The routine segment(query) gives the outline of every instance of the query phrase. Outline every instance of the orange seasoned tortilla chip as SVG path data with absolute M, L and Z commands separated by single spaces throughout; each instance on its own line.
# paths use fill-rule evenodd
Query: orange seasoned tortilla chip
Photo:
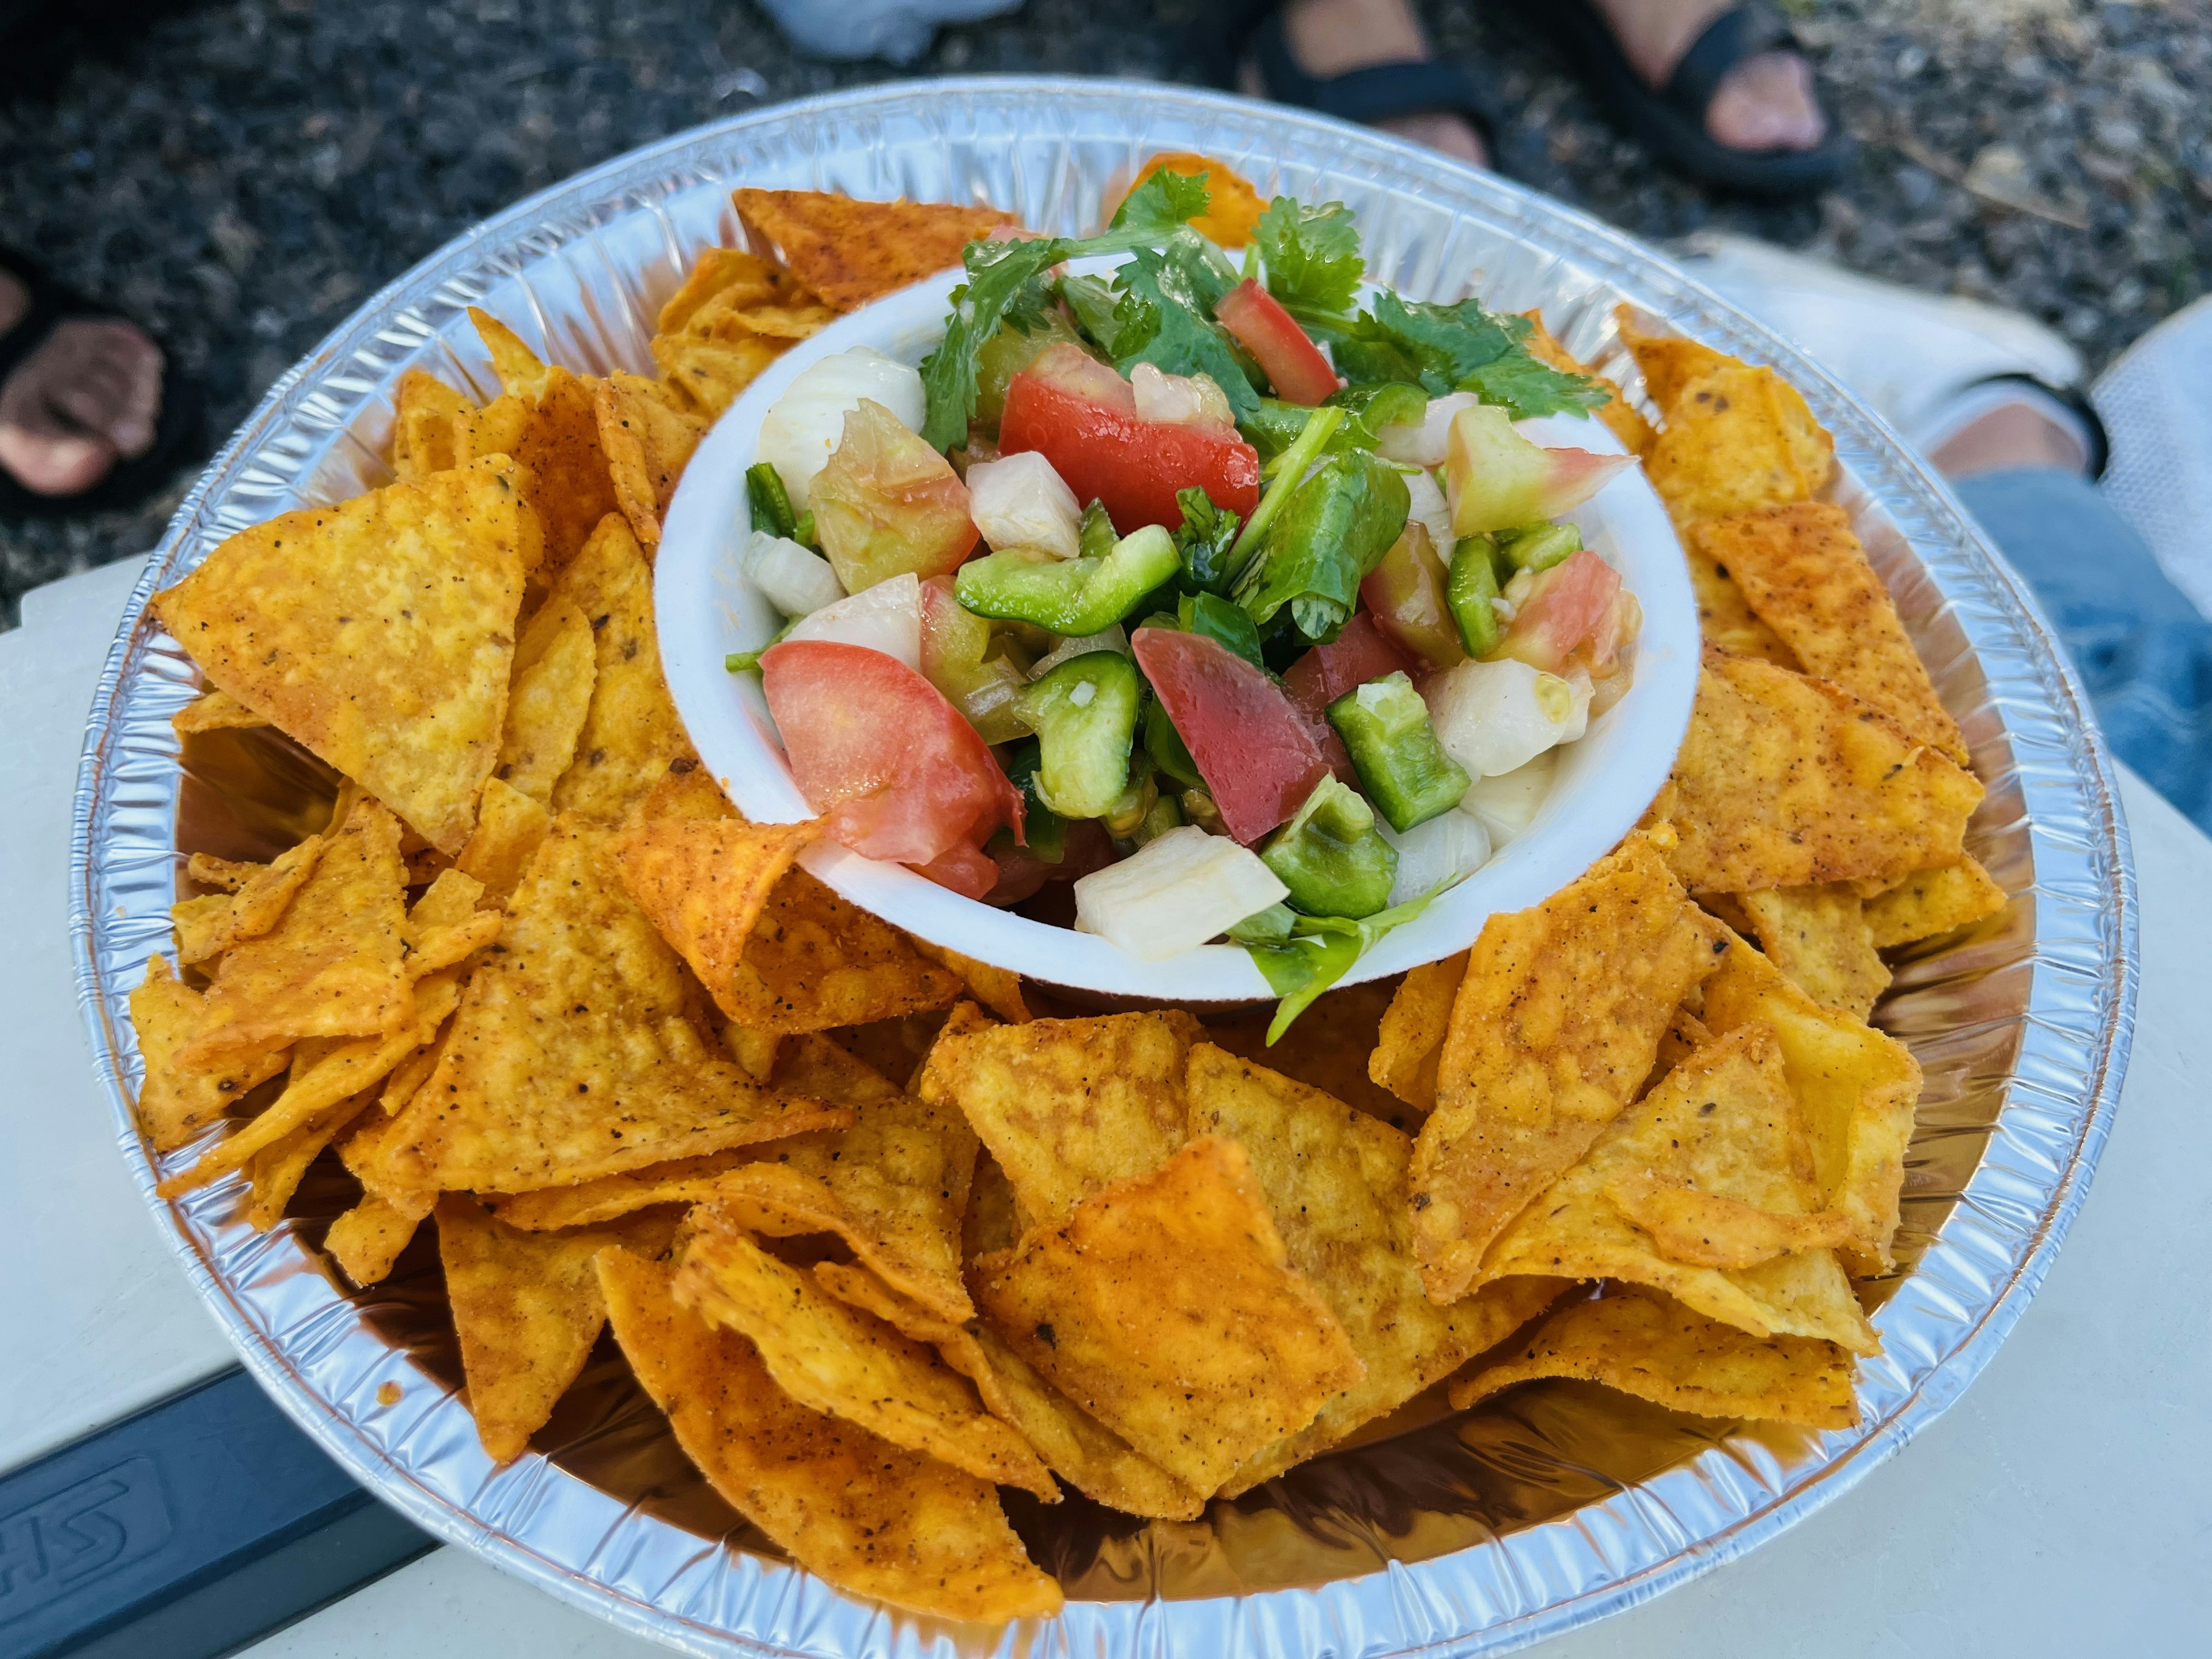
M 1784 975 L 1822 1006 L 1843 1010 L 1864 1020 L 1891 980 L 1890 971 L 1878 956 L 1863 902 L 1846 883 L 1822 886 L 1777 888 L 1741 896 L 1740 902 L 1767 957 Z
M 209 690 L 172 717 L 172 726 L 180 737 L 216 730 L 254 728 L 270 724 L 266 718 L 224 690 Z
M 552 599 L 572 603 L 583 613 L 592 631 L 598 655 L 591 701 L 573 763 L 556 783 L 549 805 L 554 812 L 577 811 L 607 823 L 618 823 L 678 761 L 697 761 L 669 696 L 662 672 L 652 602 L 652 574 L 626 521 L 610 514 L 556 583 Z
M 1864 1276 L 1894 1266 L 1891 1246 L 1899 1222 L 1904 1164 L 1922 1081 L 1918 1065 L 1904 1044 L 1848 1014 L 1820 1007 L 1745 941 L 1735 939 L 1706 987 L 1703 1019 L 1717 1034 L 1754 1020 L 1774 1028 L 1784 1071 L 1810 1144 L 1820 1206 L 1843 1212 L 1851 1223 L 1850 1238 L 1839 1250 L 1847 1268 Z
M 828 192 L 739 188 L 732 196 L 737 212 L 757 250 L 774 249 L 783 264 L 807 289 L 838 311 L 850 311 L 923 278 L 961 264 L 964 246 L 995 228 L 1018 224 L 1014 216 L 992 208 L 908 202 L 865 202 Z
M 1086 1199 L 1058 1228 L 1037 1228 L 1012 1252 L 978 1261 L 973 1275 L 976 1299 L 1009 1346 L 1063 1393 L 1151 1460 L 1200 1492 L 1210 1493 L 1262 1449 L 1309 1425 L 1329 1399 L 1361 1381 L 1364 1367 L 1321 1291 L 1292 1269 L 1249 1158 L 1238 1142 L 1209 1135 L 1192 1142 L 1155 1170 Z
M 1693 534 L 1684 550 L 1698 610 L 1700 635 L 1705 641 L 1735 655 L 1757 658 L 1794 671 L 1802 668 L 1796 655 L 1778 634 L 1756 614 L 1727 569 L 1701 550 Z
M 593 391 L 598 382 L 544 362 L 507 327 L 477 307 L 469 311 L 507 394 L 497 404 L 464 419 L 474 428 L 459 440 L 472 458 L 501 450 L 525 472 L 525 490 L 543 526 L 544 568 L 556 572 L 576 555 L 604 516 L 618 509 L 607 456 L 600 445 Z
M 681 332 L 697 312 L 718 296 L 727 304 L 743 307 L 786 303 L 799 296 L 795 279 L 750 251 L 712 246 L 701 251 L 681 288 L 664 303 L 656 319 L 656 332 L 666 336 Z
M 961 1233 L 976 1154 L 975 1136 L 957 1110 L 908 1095 L 824 1037 L 806 1034 L 781 1043 L 772 1081 L 776 1090 L 851 1112 L 852 1125 L 839 1133 L 808 1136 L 783 1144 L 715 1181 L 713 1196 L 752 1231 L 782 1237 L 826 1231 L 842 1237 L 860 1261 L 902 1295 L 957 1322 L 973 1318 L 974 1308 L 962 1279 Z
M 1320 996 L 1272 1046 L 1266 1041 L 1274 1007 L 1264 1004 L 1206 1025 L 1206 1038 L 1228 1052 L 1279 1071 L 1411 1133 L 1425 1108 L 1414 1109 L 1372 1079 L 1369 1069 L 1382 1023 L 1400 986 L 1396 978 L 1388 977 L 1338 988 Z
M 252 1157 L 246 1167 L 252 1193 L 246 1216 L 256 1231 L 265 1232 L 276 1227 L 308 1168 L 329 1144 L 375 1102 L 375 1091 L 368 1091 L 340 1103 L 285 1134 Z M 295 1053 L 294 1065 L 296 1072 L 303 1054 L 319 1043 L 302 1043 Z
M 1704 1416 L 1784 1421 L 1819 1429 L 1850 1428 L 1857 1424 L 1851 1354 L 1833 1343 L 1802 1337 L 1759 1338 L 1699 1315 L 1668 1297 L 1636 1286 L 1615 1285 L 1596 1298 L 1571 1302 L 1548 1317 L 1519 1351 L 1454 1384 L 1449 1402 L 1459 1410 L 1520 1382 L 1552 1376 L 1586 1379 L 1674 1409 Z
M 1437 1107 L 1419 1134 L 1412 1165 L 1414 1244 L 1430 1297 L 1450 1303 L 1470 1289 L 1491 1241 L 1588 1152 L 1650 1071 L 1661 1036 L 1687 992 L 1714 969 L 1726 930 L 1688 902 L 1648 841 L 1634 836 L 1583 877 L 1532 909 L 1491 918 L 1470 952 L 1438 1068 Z
M 1158 1167 L 1187 1139 L 1185 1065 L 1201 1028 L 1188 1013 L 1170 1010 L 994 1026 L 963 1033 L 948 1029 L 933 1048 L 919 1090 L 922 1098 L 963 1112 L 1010 1180 L 1024 1215 L 1032 1224 L 1060 1222 L 1084 1198 Z
M 1676 877 L 1695 892 L 1735 894 L 1904 873 L 1960 860 L 1966 823 L 1984 793 L 1972 775 L 1904 732 L 1885 715 L 1832 684 L 1765 663 L 1708 651 L 1687 734 L 1649 817 L 1672 823 L 1679 842 L 1666 856 Z
M 703 419 L 721 413 L 767 366 L 799 340 L 811 337 L 837 315 L 805 290 L 795 278 L 750 252 L 725 247 L 705 249 L 681 290 L 663 307 L 651 349 L 665 388 Z
M 596 647 L 589 620 L 571 599 L 557 599 L 541 606 L 524 629 L 515 651 L 496 778 L 542 805 L 550 799 L 555 783 L 572 763 L 590 705 L 596 673 Z
M 1682 392 L 1692 382 L 1706 374 L 1740 365 L 1726 354 L 1683 337 L 1648 333 L 1638 325 L 1632 308 L 1624 303 L 1615 307 L 1614 317 L 1620 337 L 1635 360 L 1644 380 L 1645 392 L 1664 421 Z
M 551 818 L 544 805 L 495 777 L 483 786 L 477 827 L 461 854 L 458 867 L 480 882 L 489 902 L 505 904 L 550 829 Z
M 1058 1584 L 1029 1562 L 989 1485 L 923 1455 L 892 1446 L 856 1425 L 813 1411 L 791 1400 L 771 1377 L 750 1342 L 732 1331 L 717 1330 L 673 1302 L 672 1269 L 617 1249 L 597 1258 L 615 1336 L 648 1395 L 666 1415 L 678 1443 L 717 1492 L 807 1569 L 842 1590 L 945 1618 L 996 1620 L 1057 1613 L 1063 1602 Z
M 523 498 L 526 483 L 515 463 L 496 458 L 383 489 L 341 504 L 295 511 L 228 538 L 191 574 L 155 599 L 161 620 L 212 681 L 390 806 L 441 851 L 459 853 L 473 823 L 477 793 L 496 762 L 524 571 L 534 559 L 538 520 Z
M 1679 526 L 1765 507 L 1810 500 L 1824 488 L 1833 468 L 1832 440 L 1814 421 L 1801 395 L 1771 369 L 1732 363 L 1701 373 L 1682 386 L 1665 410 L 1665 427 L 1644 456 L 1644 474 Z
M 484 1206 L 508 1224 L 528 1231 L 541 1231 L 600 1224 L 658 1205 L 700 1203 L 714 1197 L 717 1178 L 762 1156 L 756 1147 L 740 1147 L 696 1158 L 680 1159 L 575 1184 L 513 1194 L 483 1194 Z M 852 1114 L 824 1112 L 825 1130 L 846 1127 Z
M 1203 1512 L 1206 1498 L 1134 1451 L 1127 1443 L 1048 1383 L 987 1325 L 961 1326 L 943 1319 L 896 1293 L 866 1269 L 824 1261 L 813 1268 L 817 1282 L 839 1299 L 873 1314 L 912 1340 L 935 1346 L 947 1364 L 971 1380 L 991 1413 L 1016 1429 L 1052 1470 L 1085 1495 L 1127 1514 L 1175 1520 L 1195 1520 Z
M 739 1332 L 750 1340 L 772 1377 L 799 1405 L 854 1422 L 892 1443 L 923 1452 L 986 1480 L 1022 1487 L 1048 1502 L 1058 1502 L 1059 1490 L 1045 1467 L 1017 1431 L 985 1411 L 971 1383 L 927 1346 L 825 1291 L 813 1279 L 768 1255 L 744 1236 L 727 1212 L 710 1207 L 702 1212 L 673 1285 L 676 1300 L 713 1324 Z
M 1210 197 L 1206 213 L 1188 222 L 1194 231 L 1227 250 L 1244 247 L 1267 205 L 1250 182 L 1223 161 L 1194 152 L 1161 152 L 1148 159 L 1130 183 L 1130 192 L 1156 173 L 1163 171 L 1183 177 L 1204 176 Z
M 1463 952 L 1411 969 L 1401 984 L 1380 1024 L 1369 1064 L 1370 1079 L 1402 1101 L 1425 1112 L 1434 1109 L 1438 1068 L 1454 1002 L 1466 972 L 1468 953 Z
M 181 901 L 171 912 L 177 930 L 179 961 L 190 966 L 226 951 L 240 940 L 264 936 L 280 922 L 295 894 L 313 874 L 324 847 L 323 836 L 315 836 L 287 850 L 267 866 L 244 866 L 243 878 L 233 893 Z
M 731 1018 L 754 1031 L 797 1033 L 867 1024 L 947 1007 L 964 988 L 960 975 L 924 957 L 904 934 L 846 901 L 802 867 L 793 867 L 781 878 L 762 909 L 720 1003 Z
M 606 1305 L 593 1259 L 605 1248 L 626 1248 L 648 1258 L 665 1250 L 676 1221 L 672 1214 L 635 1218 L 623 1226 L 555 1233 L 526 1233 L 506 1225 L 459 1194 L 441 1197 L 434 1213 L 444 1279 L 466 1382 L 468 1403 L 485 1452 L 499 1463 L 518 1457 L 580 1373 L 606 1319 Z
M 544 396 L 553 372 L 511 327 L 477 307 L 470 307 L 469 313 L 505 394 L 533 402 Z
M 1531 325 L 1531 332 L 1524 343 L 1530 355 L 1547 365 L 1565 373 L 1588 376 L 1598 381 L 1608 392 L 1607 401 L 1593 411 L 1631 454 L 1643 454 L 1656 436 L 1650 422 L 1621 393 L 1618 386 L 1577 359 L 1548 329 L 1539 309 L 1532 309 L 1521 314 Z
M 1866 901 L 1864 913 L 1875 948 L 1887 949 L 1934 938 L 2001 912 L 2009 902 L 2004 891 L 1974 858 L 1964 856 L 1955 864 L 1911 873 L 1899 884 Z
M 785 339 L 748 333 L 729 341 L 686 335 L 654 337 L 652 352 L 665 384 L 681 388 L 708 417 L 720 415 L 789 345 Z
M 476 407 L 471 399 L 420 368 L 409 368 L 403 376 L 396 396 L 392 460 L 395 475 L 403 481 L 416 479 L 462 464 L 456 430 Z
M 1033 1018 L 1023 997 L 1020 975 L 915 937 L 911 941 L 917 951 L 958 975 L 976 1000 L 1008 1024 L 1023 1024 Z
M 1881 1347 L 1831 1249 L 1838 1231 L 1820 1219 L 1800 1228 L 1820 1208 L 1812 1161 L 1772 1028 L 1750 1020 L 1691 1057 L 1602 1133 L 1584 1157 L 1498 1236 L 1481 1263 L 1485 1280 L 1532 1274 L 1625 1280 L 1661 1289 L 1697 1311 L 1759 1336 L 1796 1335 L 1830 1340 L 1863 1354 Z M 1776 1219 L 1757 1243 L 1804 1247 L 1768 1254 L 1704 1239 L 1690 1254 L 1734 1260 L 1760 1257 L 1743 1267 L 1710 1267 L 1670 1258 L 1630 1212 L 1680 1221 L 1687 1210 L 1654 1202 L 1669 1187 L 1725 1201 Z M 1727 1223 L 1719 1206 L 1708 1207 L 1708 1223 Z
M 631 898 L 684 959 L 726 1015 L 740 1021 L 758 1012 L 753 999 L 738 997 L 733 988 L 738 966 L 771 894 L 799 853 L 821 835 L 820 821 L 787 824 L 755 824 L 734 819 L 664 816 L 635 823 L 612 840 L 608 855 Z
M 597 384 L 593 392 L 595 417 L 601 450 L 606 458 L 617 504 L 643 548 L 657 548 L 662 521 L 684 471 L 705 430 L 706 420 L 689 409 L 687 398 L 656 381 L 618 372 Z
M 191 882 L 234 895 L 268 867 L 255 861 L 226 860 L 200 852 L 188 855 L 185 874 Z
M 1936 693 L 1886 588 L 1869 562 L 1843 507 L 1808 501 L 1711 520 L 1692 526 L 1687 538 L 1731 578 L 1753 611 L 1788 644 L 1801 666 L 1886 713 L 1908 732 L 1965 766 L 1970 760 L 1964 738 Z
M 204 1005 L 204 1023 L 199 1035 L 174 1057 L 181 1067 L 198 1070 L 289 1039 L 377 1035 L 398 1030 L 412 1018 L 413 994 L 404 962 L 406 940 L 398 822 L 374 800 L 358 802 L 341 830 L 326 837 L 308 879 L 294 896 L 276 927 L 258 938 L 241 940 L 226 952 Z
M 381 1282 L 390 1273 L 423 1218 L 371 1195 L 334 1219 L 325 1236 L 323 1247 L 352 1284 L 362 1289 Z
M 562 814 L 514 896 L 501 948 L 473 973 L 440 1066 L 398 1120 L 409 1131 L 388 1154 L 403 1185 L 507 1193 L 562 1186 L 820 1127 L 824 1117 L 808 1102 L 757 1088 L 729 1060 L 714 1056 L 686 1016 L 686 981 L 680 963 L 601 865 L 609 832 Z
M 1244 1148 L 1282 1239 L 1291 1266 L 1322 1292 L 1364 1367 L 1363 1378 L 1330 1398 L 1310 1424 L 1244 1459 L 1224 1484 L 1221 1495 L 1231 1498 L 1314 1455 L 1450 1374 L 1473 1356 L 1495 1345 L 1555 1299 L 1565 1286 L 1530 1279 L 1492 1288 L 1444 1308 L 1428 1300 L 1413 1256 L 1407 1172 L 1413 1142 L 1400 1131 L 1315 1089 L 1201 1042 L 1190 1050 L 1188 1085 L 1191 1133 L 1231 1137 Z
M 143 981 L 129 997 L 131 1018 L 144 1066 L 144 1077 L 137 1098 L 137 1112 L 142 1128 L 158 1152 L 179 1148 L 258 1085 L 286 1068 L 287 1051 L 282 1047 L 237 1054 L 224 1066 L 204 1071 L 186 1071 L 176 1065 L 176 1054 L 198 1035 L 205 1020 L 203 994 L 177 978 L 165 957 L 150 957 Z

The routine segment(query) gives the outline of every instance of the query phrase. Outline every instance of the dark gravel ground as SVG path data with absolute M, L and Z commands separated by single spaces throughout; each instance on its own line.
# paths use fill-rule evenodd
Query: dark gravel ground
M 228 432 L 275 379 L 370 290 L 513 198 L 627 149 L 759 102 L 888 77 L 885 64 L 831 66 L 799 59 L 744 0 L 447 0 L 438 4 L 322 0 L 147 0 L 91 32 L 66 20 L 0 49 L 0 236 L 154 328 L 207 391 L 214 433 Z M 2014 305 L 2060 327 L 2097 365 L 2204 287 L 2212 259 L 2212 0 L 2089 5 L 2063 0 L 1784 0 L 1861 151 L 1852 176 L 1822 201 L 1778 207 L 1719 200 L 1644 162 L 1546 52 L 1485 15 L 1479 0 L 1421 0 L 1443 51 L 1468 55 L 1502 92 L 1512 118 L 1498 159 L 1506 172 L 1651 238 L 1723 224 L 1822 252 L 1875 276 Z M 1103 8 L 1071 0 L 1034 0 L 1014 18 L 947 31 L 912 72 L 1032 70 L 1186 77 L 1171 33 L 1203 0 Z M 24 589 L 154 544 L 185 483 L 139 514 L 0 531 L 0 626 L 12 625 Z

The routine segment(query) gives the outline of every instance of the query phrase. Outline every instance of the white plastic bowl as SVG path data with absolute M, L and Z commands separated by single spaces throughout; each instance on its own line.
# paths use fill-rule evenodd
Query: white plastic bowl
M 765 413 L 801 371 L 825 355 L 863 345 L 917 364 L 940 339 L 957 270 L 898 292 L 835 323 L 774 363 L 720 419 L 694 455 L 667 515 L 655 568 L 655 599 L 665 671 L 675 702 L 703 762 L 740 810 L 754 822 L 793 822 L 814 816 L 793 781 L 755 674 L 728 672 L 726 656 L 764 647 L 782 621 L 739 568 L 750 524 L 744 477 Z M 1617 568 L 1644 611 L 1632 690 L 1561 755 L 1552 792 L 1527 831 L 1412 923 L 1392 932 L 1348 973 L 1346 983 L 1388 975 L 1467 948 L 1492 914 L 1529 907 L 1578 876 L 1636 823 L 1667 776 L 1689 719 L 1699 658 L 1696 609 L 1682 553 L 1666 513 L 1637 469 L 1616 477 L 1574 515 L 1588 543 Z M 1048 984 L 1105 995 L 1184 1003 L 1240 1002 L 1269 998 L 1269 988 L 1241 948 L 1209 945 L 1162 962 L 1144 962 L 1103 939 L 967 900 L 908 870 L 822 842 L 802 856 L 804 865 L 846 898 L 926 940 Z M 1611 433 L 1596 420 L 1554 416 L 1523 426 L 1540 442 L 1619 453 Z

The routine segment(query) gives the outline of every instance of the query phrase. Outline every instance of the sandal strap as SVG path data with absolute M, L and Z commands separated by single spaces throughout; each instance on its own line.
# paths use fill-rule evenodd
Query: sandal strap
M 1660 94 L 1669 103 L 1700 124 L 1725 78 L 1747 60 L 1766 52 L 1800 49 L 1800 44 L 1784 18 L 1770 6 L 1756 0 L 1719 14 L 1686 49 Z
M 1462 114 L 1486 133 L 1496 129 L 1499 109 L 1460 64 L 1439 60 L 1411 60 L 1369 66 L 1331 76 L 1316 76 L 1299 65 L 1289 50 L 1279 14 L 1264 22 L 1254 39 L 1254 52 L 1268 93 L 1277 101 L 1310 109 L 1346 122 L 1365 125 L 1401 115 L 1433 112 Z

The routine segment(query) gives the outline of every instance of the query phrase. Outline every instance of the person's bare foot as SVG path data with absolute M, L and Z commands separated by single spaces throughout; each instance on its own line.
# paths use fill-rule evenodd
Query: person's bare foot
M 1722 81 L 1706 112 L 1706 130 L 1715 143 L 1747 153 L 1814 149 L 1826 136 L 1826 122 L 1814 91 L 1809 65 L 1794 52 L 1775 51 L 1759 54 L 1741 64 Z M 1664 87 L 1689 47 L 1733 0 L 1591 0 L 1610 26 L 1628 62 L 1654 90 Z
M 2079 475 L 2087 472 L 2090 459 L 2078 435 L 2027 402 L 2002 404 L 1969 422 L 1936 447 L 1928 456 L 1942 474 L 1956 480 L 1984 473 L 2025 468 L 2052 469 Z
M 1285 42 L 1299 65 L 1315 76 L 1331 76 L 1381 64 L 1427 59 L 1433 54 L 1426 35 L 1405 0 L 1288 0 L 1281 9 Z M 1487 154 L 1475 129 L 1461 115 L 1418 112 L 1376 122 L 1377 127 L 1477 166 L 1487 166 Z M 1247 67 L 1244 91 L 1264 96 L 1256 72 Z
M 92 488 L 118 463 L 144 453 L 155 441 L 160 410 L 163 362 L 160 349 L 137 328 L 118 319 L 75 318 L 64 321 L 0 383 L 0 467 L 33 493 L 65 498 Z M 21 323 L 30 308 L 30 294 L 13 275 L 0 270 L 0 337 Z

